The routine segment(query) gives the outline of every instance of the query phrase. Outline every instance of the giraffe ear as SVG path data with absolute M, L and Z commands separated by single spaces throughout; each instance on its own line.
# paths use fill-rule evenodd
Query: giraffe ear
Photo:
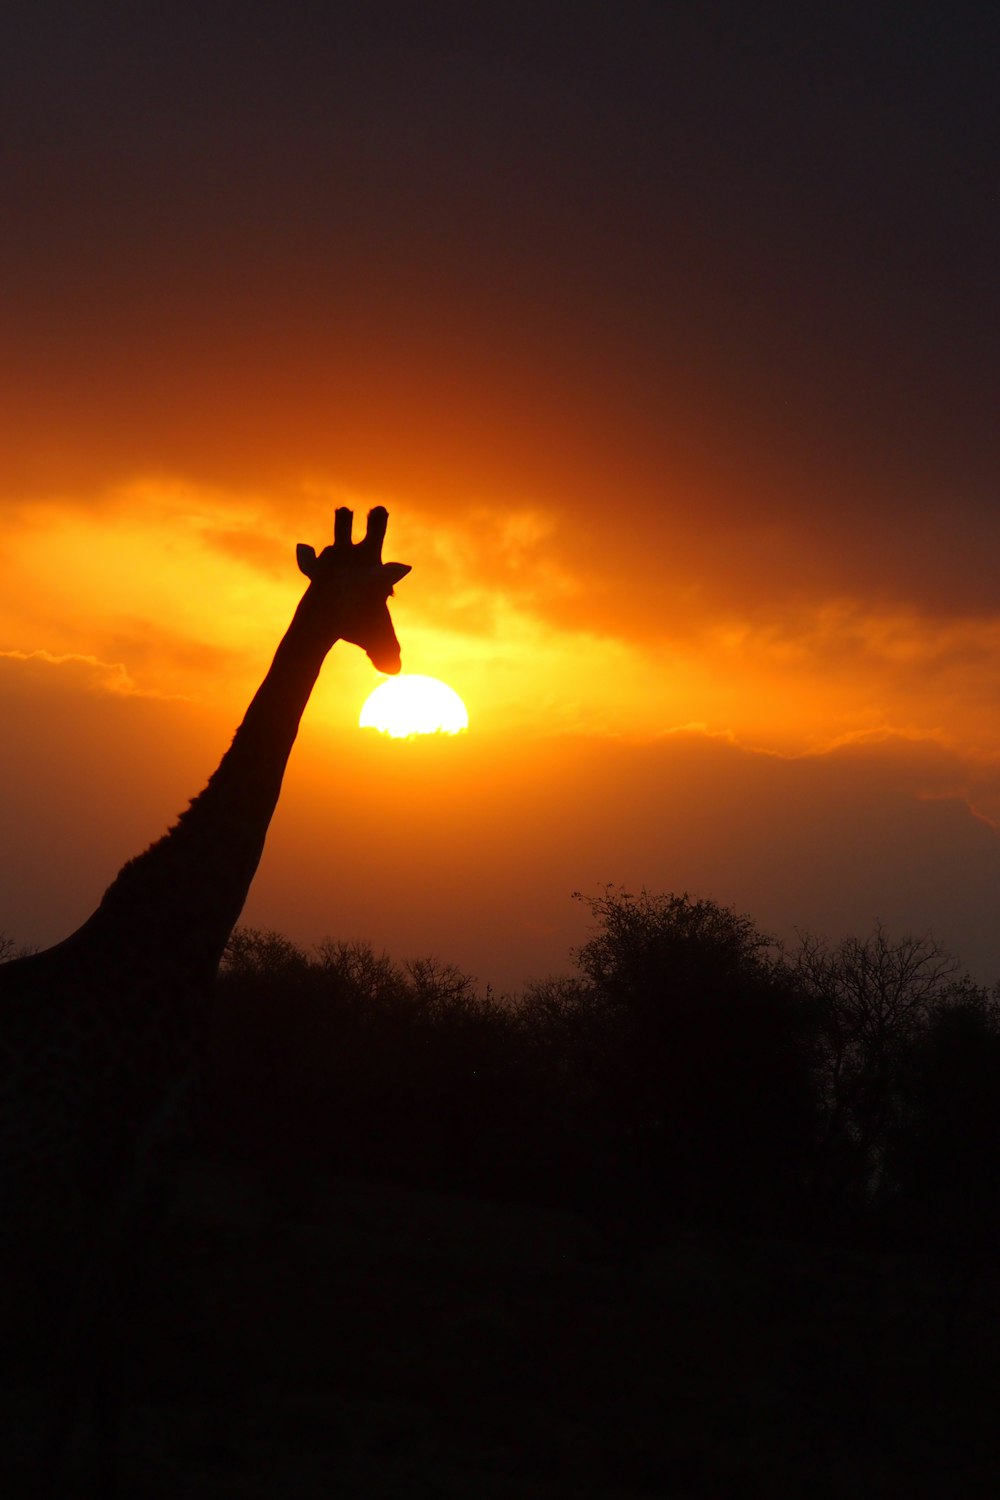
M 296 550 L 296 556 L 299 569 L 310 579 L 314 576 L 316 557 L 315 549 L 311 546 L 306 544 L 298 544 Z
M 410 565 L 398 563 L 387 563 L 383 565 L 383 570 L 385 575 L 392 586 L 396 584 L 412 570 Z

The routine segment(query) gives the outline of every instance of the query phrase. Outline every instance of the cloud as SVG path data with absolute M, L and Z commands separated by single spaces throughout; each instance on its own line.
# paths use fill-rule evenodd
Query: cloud
M 158 699 L 180 698 L 184 695 L 164 693 L 154 688 L 142 687 L 133 680 L 123 663 L 104 662 L 93 656 L 74 653 L 54 654 L 44 648 L 28 652 L 13 650 L 0 650 L 0 660 L 25 665 L 30 672 L 34 666 L 66 669 L 85 690 L 123 697 L 144 697 Z
M 272 536 L 261 536 L 257 532 L 233 528 L 207 527 L 201 532 L 204 543 L 222 553 L 272 576 L 281 576 L 287 573 L 289 564 L 289 547 Z
M 220 696 L 235 706 L 255 684 L 288 622 L 303 583 L 294 564 L 294 540 L 326 544 L 337 504 L 350 504 L 360 519 L 373 503 L 387 502 L 391 515 L 387 555 L 414 565 L 393 606 L 407 669 L 441 677 L 461 692 L 480 727 L 520 733 L 572 731 L 643 739 L 695 721 L 747 743 L 786 752 L 829 747 L 852 735 L 892 732 L 927 737 L 983 757 L 1000 739 L 1000 615 L 926 613 L 871 598 L 761 590 L 725 598 L 680 574 L 691 531 L 659 546 L 669 517 L 643 527 L 623 509 L 599 520 L 584 505 L 569 525 L 560 505 L 524 498 L 505 506 L 481 498 L 448 511 L 426 501 L 339 486 L 314 476 L 300 483 L 253 491 L 176 479 L 136 478 L 104 496 L 99 506 L 56 501 L 25 507 L 4 539 L 8 584 L 0 609 L 0 638 L 8 647 L 122 663 L 125 676 L 158 693 Z M 723 541 L 717 564 L 723 574 L 732 561 Z

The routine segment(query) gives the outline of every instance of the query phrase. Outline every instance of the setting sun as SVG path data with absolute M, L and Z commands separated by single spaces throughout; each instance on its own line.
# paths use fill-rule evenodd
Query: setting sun
M 359 727 L 376 729 L 395 738 L 403 738 L 419 734 L 441 733 L 455 734 L 468 729 L 468 713 L 459 695 L 442 681 L 423 675 L 405 674 L 385 681 L 375 688 L 364 704 L 359 719 Z

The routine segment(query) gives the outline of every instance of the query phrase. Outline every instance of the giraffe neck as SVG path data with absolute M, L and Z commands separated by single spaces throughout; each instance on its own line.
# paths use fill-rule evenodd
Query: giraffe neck
M 179 980 L 212 982 L 231 930 L 238 919 L 262 854 L 267 830 L 280 794 L 283 775 L 303 712 L 333 640 L 316 632 L 306 605 L 307 591 L 229 748 L 207 784 L 165 836 L 122 868 L 91 918 L 71 941 L 93 936 L 105 951 L 112 935 L 126 965 L 134 963 L 175 973 Z

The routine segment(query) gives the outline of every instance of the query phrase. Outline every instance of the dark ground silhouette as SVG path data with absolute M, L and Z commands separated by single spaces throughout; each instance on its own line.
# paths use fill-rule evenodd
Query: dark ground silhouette
M 199 1106 L 190 1123 L 175 1211 L 157 1241 L 127 1337 L 128 1410 L 121 1450 L 127 1495 L 144 1496 L 705 1496 L 950 1496 L 995 1493 L 1000 1476 L 995 1410 L 1000 1387 L 1000 1283 L 995 1258 L 1000 1171 L 1000 1031 L 995 994 L 973 984 L 936 943 L 884 934 L 779 953 L 749 919 L 709 901 L 608 892 L 591 904 L 595 927 L 572 976 L 499 1000 L 441 961 L 398 965 L 365 946 L 328 942 L 309 955 L 278 934 L 236 930 L 220 982 Z M 9 1494 L 27 1493 L 41 1410 L 31 1308 L 8 1286 L 8 1374 L 0 1405 Z M 87 1470 L 85 1429 L 66 1494 Z
M 994 1493 L 999 1473 L 996 1433 L 998 1280 L 991 1273 L 963 1290 L 955 1271 L 934 1258 L 630 1221 L 382 1184 L 338 1181 L 302 1185 L 291 1195 L 226 1162 L 188 1164 L 174 1221 L 158 1249 L 141 1318 L 131 1327 L 131 1404 L 123 1442 L 123 1469 L 134 1497 L 173 1497 L 456 1496 L 620 1497 L 776 1495 L 949 1497 Z M 3 1394 L 4 1442 L 14 1487 L 28 1473 L 32 1415 L 23 1391 Z

